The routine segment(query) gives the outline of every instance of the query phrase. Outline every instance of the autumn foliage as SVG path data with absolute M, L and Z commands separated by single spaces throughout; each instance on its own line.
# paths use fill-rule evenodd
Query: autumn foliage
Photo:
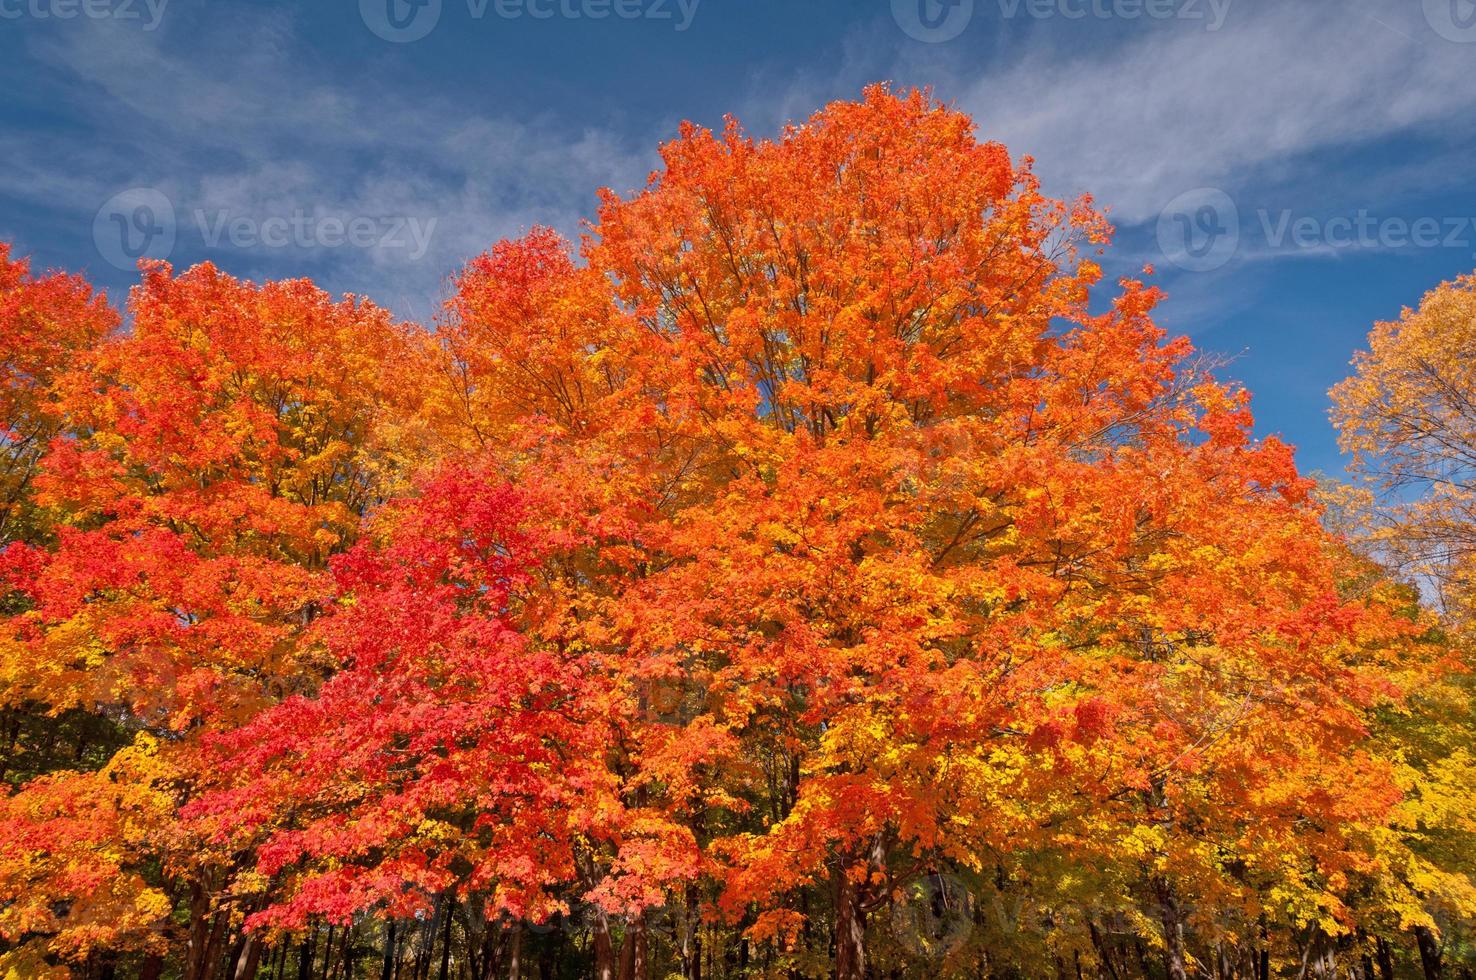
M 544 228 L 496 245 L 462 269 L 433 331 L 398 322 L 363 299 L 332 300 L 306 281 L 246 284 L 212 268 L 145 264 L 124 332 L 78 279 L 32 276 L 0 252 L 0 318 L 6 341 L 5 624 L 0 649 L 7 796 L 0 800 L 0 963 L 17 976 L 430 976 L 660 977 L 937 976 L 1366 976 L 1476 962 L 1462 925 L 1476 916 L 1470 698 L 1463 633 L 1334 523 L 1283 442 L 1254 436 L 1249 395 L 1153 320 L 1158 291 L 1138 280 L 1105 287 L 1096 261 L 1112 231 L 1090 203 L 1045 198 L 1029 167 L 930 96 L 876 87 L 768 140 L 686 126 L 640 194 L 606 193 L 578 251 Z M 1390 342 L 1378 333 L 1339 407 L 1355 413 Z M 1367 423 L 1349 429 L 1355 452 L 1421 452 Z M 1412 516 L 1468 517 L 1447 495 Z

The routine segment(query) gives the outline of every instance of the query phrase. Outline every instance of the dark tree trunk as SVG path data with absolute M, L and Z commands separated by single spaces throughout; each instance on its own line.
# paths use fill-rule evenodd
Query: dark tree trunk
M 448 899 L 442 899 L 445 903 L 444 914 L 444 922 L 442 934 L 442 945 L 438 976 L 438 980 L 448 980 L 453 921 L 454 917 L 455 903 Z
M 648 980 L 650 967 L 649 946 L 645 916 L 641 915 L 630 920 L 621 950 L 619 980 Z
M 334 954 L 334 938 L 336 930 L 336 926 L 330 925 L 326 935 L 323 950 L 323 964 L 321 976 L 325 980 L 331 975 L 331 970 Z
M 422 924 L 414 961 L 412 975 L 417 980 L 428 980 L 434 958 L 436 938 L 439 934 L 444 910 L 444 897 L 438 897 L 433 914 L 429 921 Z
M 386 924 L 381 973 L 381 980 L 392 980 L 394 971 L 396 939 L 396 920 L 390 919 Z
M 1158 877 L 1153 880 L 1154 892 L 1158 902 L 1165 943 L 1164 960 L 1168 980 L 1188 980 L 1182 918 L 1176 894 L 1171 884 L 1164 878 Z
M 685 914 L 686 918 L 684 935 L 682 937 L 682 957 L 685 980 L 702 980 L 702 956 L 700 904 L 698 890 L 695 885 L 689 885 L 686 893 Z
M 300 947 L 298 965 L 297 980 L 312 980 L 312 970 L 316 937 L 316 927 L 303 940 Z
M 1419 950 L 1425 980 L 1440 980 L 1443 975 L 1442 958 L 1439 943 L 1434 934 L 1428 927 L 1418 926 L 1414 929 Z
M 234 980 L 255 980 L 259 967 L 263 946 L 260 937 L 254 934 L 249 934 L 244 941 L 244 946 L 237 959 L 233 976 Z
M 866 972 L 865 929 L 865 914 L 857 886 L 843 866 L 836 874 L 835 891 L 836 922 L 835 927 L 835 980 L 864 980 Z
M 492 980 L 501 968 L 508 930 L 504 921 L 500 919 L 494 923 L 486 921 L 483 916 L 484 927 L 482 931 L 480 968 L 474 971 L 474 980 Z
M 509 980 L 520 980 L 522 970 L 521 957 L 523 930 L 520 923 L 514 923 L 511 927 L 511 936 L 509 946 L 509 965 L 508 974 Z
M 595 980 L 615 980 L 615 952 L 610 935 L 608 917 L 604 911 L 596 911 L 593 929 L 592 945 L 594 954 Z
M 1090 922 L 1089 927 L 1091 940 L 1100 962 L 1110 980 L 1121 980 L 1113 962 L 1110 949 L 1100 930 L 1095 922 Z
M 189 937 L 185 958 L 183 974 L 184 980 L 208 980 L 214 972 L 216 951 L 223 936 L 225 924 L 224 917 L 218 913 L 211 914 L 211 891 L 207 882 L 195 881 L 190 884 L 191 893 Z
M 354 937 L 354 927 L 351 925 L 345 929 L 341 946 L 341 953 L 340 958 L 343 968 L 342 972 L 345 980 L 353 980 L 356 951 L 353 941 Z
M 1392 955 L 1392 949 L 1389 943 L 1383 938 L 1379 936 L 1376 940 L 1376 951 L 1380 980 L 1394 980 L 1395 976 Z

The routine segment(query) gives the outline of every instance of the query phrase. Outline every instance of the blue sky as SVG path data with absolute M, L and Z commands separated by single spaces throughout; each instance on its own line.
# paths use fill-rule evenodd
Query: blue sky
M 581 0 L 0 0 L 0 234 L 41 266 L 82 270 L 119 300 L 133 280 L 133 253 L 167 255 L 178 267 L 206 259 L 247 278 L 310 275 L 331 291 L 363 293 L 405 316 L 429 321 L 449 273 L 492 242 L 538 222 L 576 236 L 600 186 L 637 188 L 682 119 L 716 126 L 730 112 L 761 136 L 875 80 L 924 86 L 974 115 L 982 136 L 1034 157 L 1048 191 L 1062 197 L 1091 192 L 1120 229 L 1106 266 L 1114 278 L 1152 262 L 1168 297 L 1159 322 L 1234 360 L 1227 371 L 1254 391 L 1260 430 L 1295 442 L 1304 469 L 1341 470 L 1325 398 L 1374 320 L 1392 318 L 1439 281 L 1476 268 L 1476 4 L 1467 0 Z

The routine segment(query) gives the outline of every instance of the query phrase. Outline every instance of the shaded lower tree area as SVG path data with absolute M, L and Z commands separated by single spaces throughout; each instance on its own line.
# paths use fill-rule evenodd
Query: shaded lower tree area
M 626 980 L 836 977 L 834 931 L 823 916 L 788 948 L 750 941 L 735 929 L 688 921 L 682 911 L 654 910 L 635 924 L 597 915 L 560 916 L 540 924 L 487 921 L 475 904 L 444 900 L 427 915 L 407 920 L 364 919 L 340 926 L 319 923 L 300 935 L 250 936 L 228 928 L 225 915 L 216 919 L 199 962 L 188 947 L 173 955 L 96 955 L 74 973 L 90 980 L 158 980 L 185 977 L 214 980 Z M 1422 928 L 1387 938 L 1356 933 L 1333 938 L 1312 929 L 1295 934 L 1261 933 L 1209 945 L 1187 929 L 1181 963 L 1168 954 L 1163 935 L 1132 932 L 1132 915 L 1042 910 L 1038 921 L 1010 921 L 1020 914 L 1020 897 L 997 892 L 977 898 L 964 892 L 959 877 L 929 876 L 908 891 L 913 901 L 870 911 L 864 935 L 866 966 L 858 976 L 879 978 L 976 978 L 980 980 L 1169 980 L 1182 976 L 1227 980 L 1269 980 L 1275 976 L 1321 980 L 1468 980 L 1476 969 L 1476 951 L 1469 928 L 1450 923 L 1440 936 Z M 822 892 L 806 897 L 826 917 Z

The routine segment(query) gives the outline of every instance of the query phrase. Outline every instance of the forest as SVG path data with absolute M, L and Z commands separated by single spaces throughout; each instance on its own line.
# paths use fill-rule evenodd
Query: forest
M 1113 228 L 1091 201 L 1046 197 L 1031 166 L 927 93 L 875 86 L 767 139 L 685 125 L 640 193 L 605 192 L 579 243 L 542 228 L 494 244 L 455 273 L 433 324 L 406 323 L 362 296 L 332 297 L 308 279 L 259 282 L 145 259 L 126 303 L 0 245 L 0 971 L 4 980 L 726 980 L 740 978 L 1090 980 L 1471 979 L 1476 968 L 1476 590 L 1476 275 L 1439 284 L 1371 333 L 1326 401 L 1352 469 L 1334 479 L 1299 472 L 1291 446 L 1258 431 L 1232 366 L 1157 325 L 1154 276 L 1103 282 Z

